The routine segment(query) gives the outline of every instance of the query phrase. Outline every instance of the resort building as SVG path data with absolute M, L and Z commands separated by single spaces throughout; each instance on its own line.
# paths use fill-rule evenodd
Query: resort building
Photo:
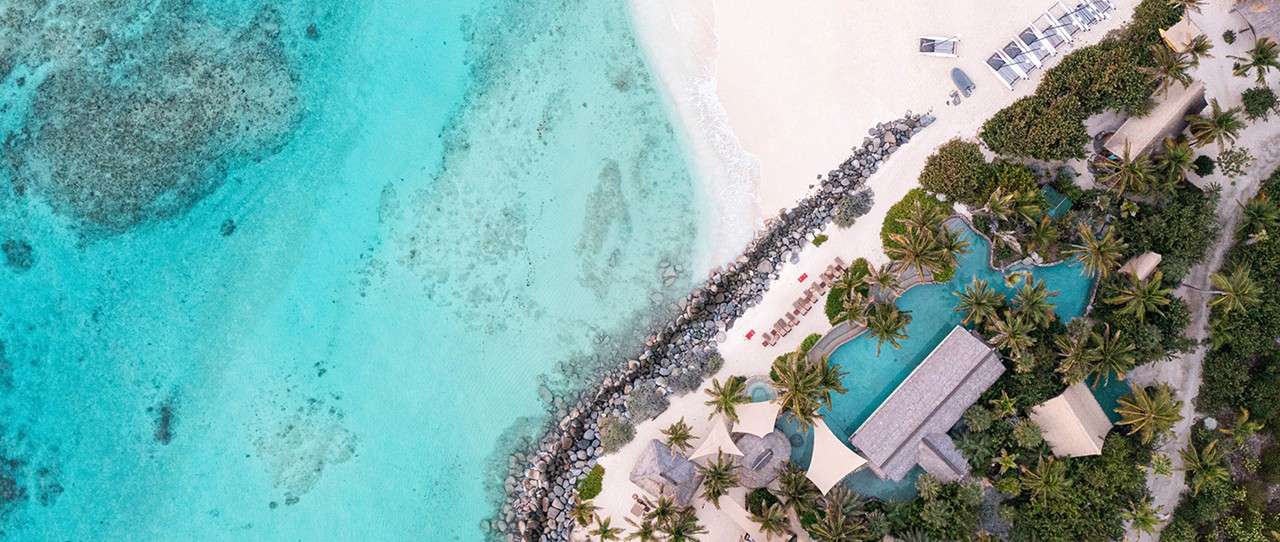
M 1061 457 L 1074 457 L 1098 455 L 1102 453 L 1105 437 L 1112 427 L 1112 423 L 1086 384 L 1080 382 L 1069 387 L 1062 394 L 1032 408 L 1029 418 L 1041 428 L 1044 438 L 1055 455 Z
M 1160 143 L 1165 137 L 1174 136 L 1181 133 L 1187 125 L 1185 116 L 1199 114 L 1207 104 L 1204 84 L 1200 81 L 1194 81 L 1191 85 L 1171 84 L 1163 97 L 1158 97 L 1159 101 L 1149 114 L 1139 117 L 1129 117 L 1118 130 L 1107 139 L 1104 145 L 1106 151 L 1117 157 L 1126 154 L 1136 157 L 1150 150 Z
M 1234 10 L 1241 15 L 1256 38 L 1268 37 L 1280 43 L 1280 0 L 1237 0 Z
M 1185 13 L 1179 22 L 1167 29 L 1161 29 L 1159 32 L 1166 45 L 1172 50 L 1178 53 L 1183 53 L 1187 51 L 1192 41 L 1203 34 L 1203 33 L 1196 24 Z
M 629 478 L 631 482 L 652 496 L 668 496 L 681 506 L 690 506 L 702 481 L 702 476 L 694 463 L 673 451 L 664 443 L 653 438 L 644 449 L 631 472 Z
M 1140 280 L 1145 280 L 1153 273 L 1162 260 L 1162 256 L 1157 253 L 1148 251 L 1132 258 L 1125 263 L 1119 270 L 1121 273 L 1125 273 L 1131 275 Z
M 968 475 L 968 465 L 946 433 L 978 399 L 1004 372 L 1005 368 L 997 352 L 963 327 L 956 326 L 854 433 L 850 441 L 866 458 L 873 472 L 882 479 L 900 481 L 917 465 L 941 480 L 955 480 Z

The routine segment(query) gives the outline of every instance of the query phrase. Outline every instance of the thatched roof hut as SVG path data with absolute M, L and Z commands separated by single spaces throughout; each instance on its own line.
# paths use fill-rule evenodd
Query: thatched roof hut
M 702 475 L 694 464 L 686 458 L 674 452 L 663 442 L 653 438 L 645 448 L 630 473 L 631 482 L 653 496 L 667 496 L 672 498 L 681 506 L 687 506 L 692 503 L 702 479 Z
M 1106 435 L 1112 427 L 1112 423 L 1086 384 L 1082 382 L 1069 387 L 1062 394 L 1032 408 L 1029 418 L 1042 429 L 1045 440 L 1055 455 L 1063 457 L 1093 456 L 1101 454 Z

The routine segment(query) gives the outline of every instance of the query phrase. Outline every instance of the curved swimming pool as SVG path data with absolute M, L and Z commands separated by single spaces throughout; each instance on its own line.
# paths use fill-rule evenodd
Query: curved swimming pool
M 1094 280 L 1083 272 L 1081 265 L 1073 260 L 1046 267 L 1026 266 L 1004 274 L 989 265 L 990 243 L 966 226 L 961 234 L 970 246 L 969 251 L 959 257 L 955 275 L 948 282 L 917 285 L 901 295 L 896 301 L 900 309 L 911 312 L 912 320 L 906 330 L 907 338 L 897 350 L 886 343 L 877 353 L 877 340 L 866 333 L 837 348 L 828 358 L 847 372 L 843 382 L 848 391 L 834 397 L 832 407 L 820 412 L 835 435 L 846 441 L 857 427 L 874 411 L 964 316 L 955 310 L 958 299 L 954 294 L 974 279 L 984 279 L 996 290 L 1011 297 L 1018 284 L 1006 284 L 1006 278 L 1028 271 L 1038 280 L 1044 281 L 1049 290 L 1059 294 L 1050 300 L 1059 319 L 1066 321 L 1083 314 L 1089 302 Z M 901 482 L 894 483 L 878 479 L 865 468 L 847 478 L 846 482 L 861 494 L 886 499 L 905 499 L 914 496 L 914 480 L 918 474 L 919 468 Z M 811 452 L 811 431 L 802 437 L 789 417 L 781 417 L 778 424 L 795 444 L 798 436 L 804 442 L 792 448 L 792 460 L 802 466 L 808 466 Z

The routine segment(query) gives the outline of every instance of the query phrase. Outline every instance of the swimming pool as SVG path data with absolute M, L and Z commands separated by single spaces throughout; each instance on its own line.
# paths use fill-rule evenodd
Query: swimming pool
M 947 283 L 916 285 L 898 298 L 897 305 L 913 316 L 906 330 L 908 337 L 897 350 L 886 343 L 877 354 L 875 337 L 864 334 L 837 348 L 828 359 L 841 366 L 847 373 L 843 382 L 848 392 L 833 397 L 832 409 L 820 411 L 833 433 L 846 441 L 852 433 L 894 390 L 955 325 L 959 325 L 964 315 L 953 310 L 958 300 L 954 294 L 975 278 L 984 279 L 995 289 L 1010 296 L 1019 284 L 1007 285 L 1005 276 L 989 266 L 990 243 L 966 226 L 961 234 L 970 245 L 970 251 L 960 256 L 955 276 Z M 1071 261 L 1047 267 L 1026 266 L 1011 270 L 1011 276 L 1027 270 L 1050 289 L 1059 293 L 1050 300 L 1059 319 L 1066 321 L 1083 314 L 1091 295 L 1092 279 L 1084 274 L 1079 263 Z M 901 482 L 894 483 L 878 479 L 866 468 L 852 475 L 845 481 L 861 494 L 889 500 L 911 498 L 914 494 L 914 480 L 919 468 Z M 781 417 L 778 426 L 793 440 L 792 461 L 807 467 L 811 450 L 811 429 L 802 437 L 789 417 Z

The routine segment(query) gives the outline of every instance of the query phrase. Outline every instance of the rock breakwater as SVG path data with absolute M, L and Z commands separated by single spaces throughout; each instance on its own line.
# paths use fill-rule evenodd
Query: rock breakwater
M 548 426 L 542 437 L 529 449 L 512 454 L 504 483 L 505 501 L 497 516 L 486 525 L 496 538 L 514 541 L 567 541 L 574 524 L 568 510 L 573 506 L 577 483 L 595 465 L 602 452 L 600 422 L 607 417 L 637 423 L 644 421 L 629 407 L 633 391 L 664 396 L 685 391 L 685 386 L 672 385 L 682 376 L 701 375 L 718 366 L 716 346 L 746 309 L 759 303 L 783 266 L 798 261 L 801 248 L 833 219 L 840 201 L 863 190 L 866 182 L 896 150 L 935 119 L 930 115 L 917 115 L 909 111 L 900 119 L 878 124 L 844 162 L 820 178 L 812 194 L 770 220 L 740 256 L 725 267 L 714 269 L 704 284 L 679 301 L 680 313 L 649 336 L 641 353 L 608 373 L 594 386 L 582 391 L 565 416 Z

